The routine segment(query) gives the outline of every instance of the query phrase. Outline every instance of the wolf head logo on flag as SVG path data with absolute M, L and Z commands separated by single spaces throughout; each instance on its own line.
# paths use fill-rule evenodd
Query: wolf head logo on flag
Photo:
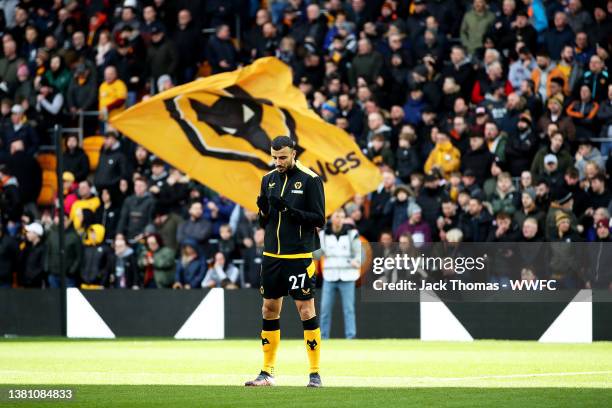
M 170 89 L 136 105 L 112 118 L 110 124 L 133 140 L 181 171 L 249 210 L 256 211 L 255 198 L 259 191 L 262 176 L 274 168 L 270 150 L 271 142 L 277 136 L 286 135 L 295 140 L 298 160 L 318 174 L 324 183 L 326 194 L 326 213 L 330 214 L 357 193 L 365 194 L 376 189 L 381 179 L 379 169 L 365 157 L 352 139 L 342 130 L 327 123 L 309 108 L 305 97 L 292 83 L 291 69 L 278 59 L 270 57 L 256 60 L 253 64 L 235 71 L 198 79 L 190 83 Z
M 252 148 L 269 156 L 272 138 L 279 136 L 289 136 L 296 141 L 297 158 L 303 150 L 299 145 L 299 140 L 296 131 L 296 124 L 290 112 L 282 108 L 277 108 L 268 100 L 254 98 L 238 85 L 234 85 L 222 90 L 227 96 L 221 96 L 210 105 L 203 103 L 199 100 L 188 98 L 190 107 L 196 114 L 198 121 L 204 123 L 215 131 L 216 136 L 229 138 L 234 137 L 244 139 Z M 182 96 L 177 96 L 164 100 L 164 104 L 171 117 L 177 122 L 193 146 L 200 154 L 225 160 L 246 161 L 264 170 L 270 170 L 271 163 L 254 156 L 251 149 L 247 151 L 229 150 L 212 146 L 206 139 L 211 137 L 210 132 L 200 132 L 197 125 L 189 121 L 182 112 L 178 102 Z M 277 119 L 285 123 L 286 131 L 280 134 L 269 134 L 262 123 L 264 106 L 278 110 L 281 114 Z

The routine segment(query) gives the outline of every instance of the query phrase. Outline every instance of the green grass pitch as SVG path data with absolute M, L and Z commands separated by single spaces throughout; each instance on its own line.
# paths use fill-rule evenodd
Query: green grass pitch
M 246 388 L 241 385 L 258 373 L 261 360 L 259 340 L 183 341 L 149 339 L 81 340 L 16 338 L 0 340 L 0 406 L 31 407 L 59 406 L 74 407 L 261 407 L 280 406 L 303 407 L 403 407 L 412 406 L 435 407 L 515 406 L 520 407 L 611 407 L 612 395 L 612 342 L 603 342 L 581 345 L 540 344 L 536 342 L 502 341 L 476 341 L 471 343 L 422 342 L 415 340 L 332 340 L 323 342 L 321 371 L 325 389 L 306 389 L 306 355 L 303 343 L 297 340 L 282 340 L 277 362 L 277 388 Z M 51 389 L 72 388 L 76 398 L 71 402 L 44 401 L 8 401 L 8 389 Z

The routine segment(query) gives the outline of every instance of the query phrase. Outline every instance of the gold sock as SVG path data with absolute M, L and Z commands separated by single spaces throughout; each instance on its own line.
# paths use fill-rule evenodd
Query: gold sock
M 262 348 L 264 357 L 264 359 L 262 371 L 264 371 L 271 375 L 274 375 L 274 368 L 276 359 L 276 355 L 280 342 L 280 319 L 270 320 L 263 319 L 263 329 L 261 333 Z
M 320 358 L 321 336 L 320 330 L 317 317 L 316 316 L 308 320 L 302 321 L 304 329 L 304 339 L 310 367 L 310 373 L 318 373 L 320 368 Z

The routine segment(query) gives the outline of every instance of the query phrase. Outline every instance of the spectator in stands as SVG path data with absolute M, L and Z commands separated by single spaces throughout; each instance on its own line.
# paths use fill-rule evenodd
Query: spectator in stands
M 177 240 L 177 233 L 180 226 L 183 222 L 183 219 L 176 213 L 169 211 L 169 209 L 158 201 L 156 201 L 153 216 L 153 225 L 150 225 L 145 229 L 153 231 L 159 234 L 166 246 L 176 252 L 179 250 L 180 241 Z
M 5 148 L 7 152 L 10 151 L 10 146 L 14 140 L 22 140 L 25 146 L 25 150 L 28 154 L 33 156 L 39 148 L 39 139 L 37 133 L 29 124 L 23 107 L 17 104 L 12 106 L 11 111 L 11 120 L 12 124 L 5 136 L 2 144 Z
M 152 222 L 155 202 L 153 198 L 147 190 L 147 181 L 143 178 L 136 178 L 134 181 L 134 193 L 125 199 L 121 211 L 117 227 L 117 232 L 123 234 L 128 240 L 128 242 L 134 242 L 138 241 L 143 237 L 146 226 Z M 173 251 L 167 247 L 168 251 Z
M 554 27 L 549 27 L 544 37 L 546 48 L 550 57 L 556 60 L 559 59 L 561 51 L 564 46 L 573 44 L 574 37 L 574 33 L 569 25 L 568 26 L 567 15 L 562 11 L 557 11 L 554 16 Z
M 253 237 L 252 244 L 248 245 L 245 245 L 245 249 L 243 257 L 245 260 L 245 287 L 260 288 L 260 278 L 261 264 L 263 260 L 264 242 L 264 229 L 259 228 L 255 230 Z
M 117 193 L 119 181 L 128 178 L 127 167 L 127 160 L 123 151 L 121 143 L 119 140 L 117 132 L 110 130 L 105 134 L 104 142 L 101 149 L 98 165 L 95 172 L 94 181 L 96 188 L 100 191 L 105 188 L 109 189 L 113 194 Z
M 322 338 L 330 338 L 332 315 L 337 291 L 341 297 L 344 320 L 344 330 L 345 338 L 351 339 L 356 337 L 355 309 L 355 281 L 360 277 L 361 251 L 361 244 L 358 231 L 344 223 L 345 213 L 343 209 L 338 209 L 333 213 L 327 226 L 319 234 L 321 245 L 320 255 L 324 256 L 323 279 L 321 307 L 321 332 Z
M 238 65 L 238 56 L 230 37 L 230 29 L 228 25 L 224 24 L 220 24 L 215 31 L 215 35 L 211 37 L 207 45 L 207 57 L 212 69 L 212 74 L 234 70 Z
M 147 50 L 146 65 L 148 68 L 148 79 L 155 82 L 163 75 L 168 75 L 175 78 L 179 59 L 174 43 L 170 40 L 166 38 L 165 30 L 160 23 L 154 23 L 151 27 L 151 44 Z M 161 91 L 156 88 L 155 93 Z
M 564 135 L 560 132 L 555 132 L 550 139 L 550 145 L 542 148 L 536 153 L 531 166 L 531 172 L 535 178 L 542 176 L 545 171 L 545 167 L 544 158 L 548 155 L 552 155 L 556 156 L 558 164 L 558 169 L 563 173 L 572 163 L 572 159 L 570 154 L 564 147 Z
M 90 168 L 89 160 L 83 149 L 79 145 L 78 134 L 68 134 L 65 139 L 65 149 L 63 153 L 64 166 L 64 170 L 70 172 L 74 177 L 77 182 L 83 181 L 88 177 Z
M 23 209 L 23 204 L 18 179 L 12 175 L 9 167 L 4 164 L 0 164 L 0 223 L 6 226 L 9 222 L 14 223 L 19 222 Z
M 212 231 L 211 238 L 215 238 L 219 237 L 220 226 L 228 223 L 235 204 L 225 197 L 218 196 L 212 199 L 205 199 L 204 204 L 205 205 L 203 213 L 204 218 L 212 224 Z
M 85 111 L 94 111 L 96 108 L 97 96 L 97 88 L 96 79 L 91 70 L 90 66 L 85 63 L 80 63 L 76 68 L 74 74 L 71 79 L 66 94 L 66 107 L 73 118 Z M 91 135 L 95 129 L 95 123 L 92 122 L 93 117 L 84 117 L 84 124 L 87 125 L 84 130 L 87 135 Z
M 597 237 L 596 244 L 589 247 L 593 261 L 592 268 L 588 276 L 586 286 L 588 288 L 608 290 L 612 290 L 612 274 L 609 266 L 612 261 L 610 258 L 610 251 L 605 251 L 606 243 L 611 242 L 612 238 L 610 232 L 610 218 L 602 218 L 595 224 Z
M 576 129 L 572 119 L 565 115 L 563 107 L 564 103 L 564 99 L 563 95 L 557 94 L 548 99 L 547 103 L 548 111 L 539 119 L 538 128 L 541 133 L 547 133 L 550 124 L 557 124 L 557 130 L 563 133 L 568 141 L 573 142 L 576 136 Z
M 407 212 L 410 198 L 414 199 L 414 192 L 406 185 L 399 185 L 393 188 L 393 197 L 386 203 L 383 211 L 384 215 L 391 218 L 392 220 L 391 228 L 393 233 L 395 234 L 400 225 L 408 219 L 408 214 Z
M 137 175 L 146 179 L 149 179 L 151 172 L 151 157 L 148 151 L 141 145 L 137 145 L 134 151 L 134 155 L 127 160 L 126 160 L 129 170 L 128 168 L 127 174 Z
M 222 252 L 217 252 L 214 256 L 214 263 L 207 271 L 203 281 L 202 282 L 202 287 L 207 288 L 222 287 L 226 289 L 234 289 L 238 288 L 240 274 L 238 268 L 231 263 L 227 262 Z
M 158 234 L 150 234 L 145 237 L 145 245 L 140 252 L 138 260 L 138 264 L 142 272 L 140 274 L 144 276 L 143 285 L 144 288 L 170 288 L 174 282 L 175 270 L 175 253 L 169 248 L 165 246 Z
M 593 146 L 593 142 L 588 139 L 584 139 L 579 142 L 578 148 L 575 154 L 575 166 L 579 172 L 579 176 L 581 180 L 585 178 L 585 167 L 588 162 L 595 162 L 600 168 L 604 168 L 604 158 L 601 154 L 598 148 Z
M 582 85 L 580 88 L 580 99 L 574 101 L 568 106 L 566 111 L 568 116 L 571 118 L 576 126 L 577 140 L 591 139 L 597 135 L 596 122 L 596 116 L 600 105 L 592 99 L 591 91 L 587 85 Z
M 495 15 L 489 10 L 485 0 L 473 0 L 473 9 L 465 13 L 461 25 L 460 33 L 461 37 L 461 42 L 469 54 L 473 54 L 482 44 L 484 35 L 495 20 Z
M 204 262 L 201 255 L 197 242 L 193 240 L 187 239 L 181 243 L 180 250 L 180 256 L 177 262 L 174 282 L 172 286 L 173 289 L 185 289 L 200 288 L 206 271 Z
M 100 198 L 95 194 L 92 185 L 87 179 L 78 184 L 78 200 L 75 201 L 71 208 L 70 214 L 70 218 L 77 232 L 82 233 L 89 225 L 93 220 L 93 215 L 101 204 Z M 88 217 L 87 211 L 91 215 Z
M 599 137 L 611 139 L 612 137 L 612 83 L 608 87 L 608 96 L 607 100 L 601 102 L 600 108 L 597 115 L 597 118 L 602 125 Z M 612 142 L 603 142 L 601 145 L 601 152 L 603 156 L 607 158 L 612 150 Z
M 42 187 L 42 171 L 40 165 L 37 160 L 25 151 L 25 145 L 21 139 L 16 139 L 11 142 L 10 149 L 9 165 L 11 174 L 15 176 L 19 185 L 20 197 L 23 205 L 35 214 L 37 213 L 36 207 L 36 203 Z
M 183 242 L 188 239 L 195 241 L 200 249 L 204 249 L 208 242 L 208 240 L 212 235 L 212 225 L 209 220 L 203 217 L 203 204 L 199 201 L 191 201 L 188 211 L 189 217 L 177 230 L 177 242 Z
M 557 235 L 557 218 L 561 212 L 569 218 L 570 225 L 572 229 L 577 229 L 578 225 L 577 219 L 572 210 L 573 208 L 574 202 L 572 193 L 566 191 L 560 190 L 554 194 L 551 201 L 546 218 L 546 229 L 544 233 L 547 240 L 553 240 Z
M 94 212 L 94 222 L 105 227 L 105 234 L 109 243 L 116 234 L 116 230 L 119 219 L 121 209 L 114 200 L 109 189 L 105 188 L 100 191 L 100 201 L 101 203 Z
M 396 175 L 402 182 L 407 183 L 409 182 L 410 175 L 421 169 L 421 164 L 420 159 L 413 144 L 416 144 L 416 136 L 413 129 L 410 126 L 404 125 L 399 136 L 398 145 L 395 156 L 395 161 Z
M 21 286 L 28 288 L 39 288 L 44 287 L 46 279 L 44 267 L 45 245 L 44 240 L 44 230 L 42 225 L 38 222 L 33 222 L 25 226 L 25 245 L 20 253 L 18 269 L 18 281 Z
M 63 94 L 65 93 L 68 87 L 70 80 L 71 76 L 70 71 L 66 68 L 64 58 L 60 55 L 53 55 L 49 62 L 49 70 L 47 70 L 42 78 L 42 80 L 47 82 L 49 86 L 53 87 L 58 93 Z
M 113 288 L 138 289 L 142 283 L 142 278 L 139 270 L 137 257 L 135 252 L 128 244 L 124 235 L 118 233 L 113 240 L 113 250 L 110 254 L 109 259 L 109 286 Z
M 469 143 L 470 147 L 461 159 L 461 171 L 465 173 L 468 169 L 478 185 L 482 185 L 486 179 L 490 178 L 490 169 L 495 157 L 488 149 L 484 142 L 484 135 L 479 133 L 471 133 L 469 136 Z
M 16 242 L 14 238 L 6 234 L 4 222 L 0 221 L 0 288 L 11 288 L 13 281 L 13 273 L 15 269 L 19 253 L 18 243 Z
M 545 215 L 543 211 L 539 209 L 536 203 L 536 192 L 534 187 L 527 187 L 521 194 L 521 208 L 513 214 L 513 219 L 516 225 L 521 226 L 527 218 L 532 218 L 536 220 L 540 231 L 544 230 L 545 222 Z
M 459 170 L 461 158 L 461 154 L 458 149 L 453 146 L 447 134 L 439 131 L 436 136 L 436 143 L 434 148 L 431 152 L 426 161 L 424 167 L 425 173 L 430 173 L 435 169 L 439 170 L 445 178 L 449 177 L 451 172 Z
M 392 152 L 389 147 L 385 146 L 385 135 L 382 133 L 375 133 L 372 137 L 371 141 L 370 146 L 367 151 L 366 157 L 373 163 L 378 166 L 388 166 L 394 169 L 394 157 Z M 375 115 L 378 113 L 373 113 L 370 115 Z
M 612 194 L 606 187 L 606 177 L 600 173 L 589 179 L 589 188 L 587 191 L 587 199 L 585 215 L 592 216 L 594 212 L 597 208 L 604 207 L 609 204 L 612 198 Z
M 508 165 L 510 174 L 514 177 L 520 176 L 523 170 L 529 167 L 537 150 L 538 140 L 532 129 L 531 116 L 527 111 L 520 115 L 515 132 L 511 132 L 508 138 L 505 148 L 505 158 Z
M 33 81 L 30 76 L 28 65 L 22 64 L 17 68 L 17 75 L 18 83 L 14 95 L 14 101 L 22 105 L 26 112 L 36 106 L 36 92 Z
M 4 96 L 12 94 L 17 85 L 18 80 L 17 77 L 17 72 L 20 62 L 18 58 L 17 47 L 17 43 L 12 39 L 8 37 L 3 38 L 3 58 L 0 59 L 0 95 L 4 97 Z
M 49 231 L 45 243 L 45 265 L 44 269 L 48 275 L 48 284 L 50 288 L 61 288 L 61 279 L 60 258 L 63 258 L 63 263 L 66 287 L 78 287 L 83 256 L 83 245 L 81 239 L 72 226 L 72 222 L 69 217 L 64 217 L 64 252 L 60 252 L 59 235 L 59 216 L 55 215 L 53 225 Z
M 105 235 L 105 231 L 103 226 L 98 223 L 88 226 L 84 234 L 84 239 L 83 260 L 80 274 L 81 288 L 90 289 L 101 288 L 108 285 L 110 266 L 109 262 L 110 252 L 104 243 Z
M 393 188 L 395 184 L 395 177 L 392 171 L 388 170 L 383 170 L 382 175 L 382 183 L 378 186 L 377 190 L 371 193 L 370 198 L 370 207 L 368 227 L 366 231 L 366 237 L 370 241 L 375 241 L 381 230 L 391 229 L 391 220 L 384 215 L 384 209 L 388 201 L 391 200 Z
M 590 59 L 588 67 L 590 69 L 583 73 L 582 78 L 578 81 L 574 90 L 574 94 L 578 94 L 581 90 L 583 85 L 586 85 L 591 92 L 591 96 L 596 102 L 600 102 L 606 99 L 608 90 L 608 86 L 610 82 L 609 72 L 606 68 L 604 63 L 599 55 L 593 55 Z
M 497 178 L 497 184 L 495 192 L 490 196 L 488 201 L 490 202 L 493 214 L 496 215 L 501 212 L 505 213 L 509 218 L 515 213 L 519 205 L 520 195 L 516 190 L 512 182 L 512 178 L 509 173 L 503 172 Z
M 536 60 L 537 66 L 532 70 L 531 79 L 533 80 L 535 89 L 540 96 L 541 100 L 546 100 L 555 94 L 552 89 L 553 79 L 556 78 L 562 79 L 565 84 L 565 76 L 561 70 L 556 67 L 551 61 L 551 58 L 546 51 L 542 50 L 537 53 Z
M 395 238 L 396 240 L 405 233 L 410 233 L 412 237 L 414 244 L 417 248 L 422 246 L 426 243 L 432 242 L 432 238 L 431 229 L 428 223 L 424 221 L 421 207 L 414 201 L 411 201 L 408 206 L 408 219 L 398 227 Z
M 521 229 L 521 237 L 518 242 L 527 242 L 531 243 L 536 242 L 540 242 L 541 240 L 540 233 L 538 227 L 538 221 L 532 217 L 528 217 L 523 221 Z
M 99 86 L 98 108 L 101 120 L 106 120 L 123 111 L 125 108 L 127 96 L 127 88 L 125 83 L 120 79 L 118 79 L 116 66 L 110 65 L 104 69 L 104 82 Z
M 72 209 L 72 205 L 80 198 L 77 194 L 78 185 L 75 180 L 74 176 L 75 175 L 68 171 L 65 171 L 62 175 L 62 187 L 64 190 L 64 215 L 69 216 Z
M 468 212 L 464 214 L 459 223 L 461 231 L 463 232 L 463 240 L 470 242 L 485 242 L 491 231 L 493 219 L 487 208 L 483 204 L 483 199 L 481 195 L 476 194 L 469 199 Z
M 383 67 L 383 59 L 378 52 L 373 50 L 372 44 L 370 40 L 366 38 L 359 39 L 357 54 L 353 59 L 348 75 L 349 84 L 353 89 L 357 84 L 358 78 L 363 78 L 366 84 L 373 84 L 379 76 Z
M 228 263 L 233 261 L 239 254 L 237 243 L 232 229 L 229 224 L 225 224 L 220 226 L 219 233 L 219 238 L 216 244 L 217 245 L 209 246 L 208 251 L 213 253 L 211 255 L 217 252 L 222 252 L 225 258 Z
M 189 82 L 195 78 L 196 72 L 202 56 L 202 36 L 196 23 L 193 21 L 191 12 L 187 9 L 183 9 L 178 12 L 177 21 L 177 28 L 173 35 L 172 40 L 175 45 L 178 58 L 176 74 L 179 84 Z

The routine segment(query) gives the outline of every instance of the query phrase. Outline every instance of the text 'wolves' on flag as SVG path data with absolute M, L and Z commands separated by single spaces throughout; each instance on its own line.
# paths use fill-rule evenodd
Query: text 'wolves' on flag
M 325 186 L 326 213 L 330 214 L 356 193 L 365 194 L 375 189 L 381 180 L 378 169 L 362 154 L 358 147 L 344 131 L 324 121 L 308 108 L 304 95 L 292 85 L 290 68 L 274 57 L 260 59 L 242 69 L 205 78 L 168 90 L 136 105 L 113 118 L 109 123 L 130 138 L 181 171 L 248 209 L 256 211 L 255 198 L 258 194 L 262 175 L 274 168 L 270 151 L 271 140 L 280 135 L 291 136 L 297 143 L 297 159 L 321 176 Z

